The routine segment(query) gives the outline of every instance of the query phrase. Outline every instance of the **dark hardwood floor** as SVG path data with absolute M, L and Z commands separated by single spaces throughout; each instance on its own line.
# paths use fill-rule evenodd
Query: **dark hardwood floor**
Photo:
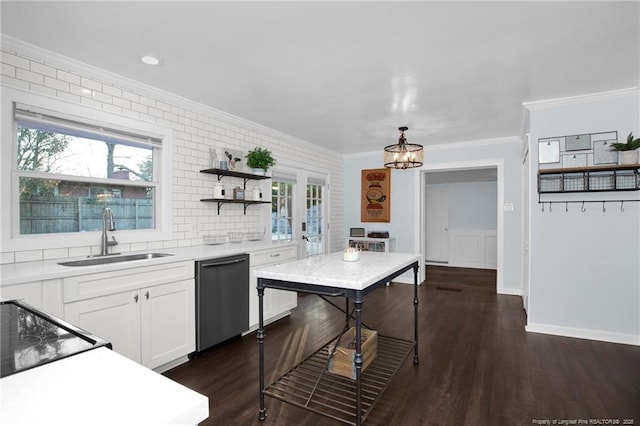
M 426 285 L 419 286 L 419 346 L 420 364 L 416 366 L 408 358 L 367 419 L 366 425 L 533 425 L 538 420 L 556 420 L 558 424 L 621 424 L 640 424 L 640 347 L 568 338 L 524 332 L 526 320 L 520 297 L 495 295 L 495 272 L 492 292 L 490 273 L 471 269 L 428 267 Z M 167 372 L 167 376 L 210 398 L 210 416 L 204 425 L 337 425 L 335 421 L 267 397 L 267 419 L 263 422 L 257 421 L 258 399 L 258 349 L 255 333 L 231 340 L 204 353 L 200 357 Z M 266 327 L 265 347 L 266 379 L 268 383 L 336 334 L 341 328 L 344 316 L 314 295 L 299 296 L 299 306 L 292 315 Z M 411 339 L 413 331 L 413 290 L 411 285 L 393 284 L 375 291 L 364 300 L 364 321 L 383 334 Z

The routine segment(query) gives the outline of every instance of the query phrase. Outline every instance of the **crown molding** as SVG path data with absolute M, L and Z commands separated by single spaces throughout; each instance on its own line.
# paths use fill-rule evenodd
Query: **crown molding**
M 524 102 L 521 104 L 526 110 L 531 111 L 567 105 L 572 105 L 584 103 L 594 102 L 630 96 L 639 95 L 640 91 L 637 87 L 630 87 L 632 88 L 627 88 L 582 95 L 544 100 Z
M 520 143 L 521 139 L 517 136 L 510 136 L 506 137 L 501 137 L 475 140 L 459 142 L 446 143 L 424 146 L 425 153 L 430 152 L 446 150 L 465 149 L 471 147 L 499 145 L 514 143 Z M 382 149 L 378 151 L 372 151 L 357 153 L 346 154 L 341 157 L 345 160 L 350 159 L 367 158 L 382 155 Z
M 257 123 L 181 96 L 171 92 L 134 80 L 85 63 L 9 36 L 0 34 L 0 48 L 5 51 L 70 72 L 125 89 L 138 94 L 143 94 L 165 102 L 175 104 L 189 110 L 212 115 L 215 119 L 254 131 L 273 138 L 299 146 L 306 146 L 333 155 L 341 156 L 340 153 Z

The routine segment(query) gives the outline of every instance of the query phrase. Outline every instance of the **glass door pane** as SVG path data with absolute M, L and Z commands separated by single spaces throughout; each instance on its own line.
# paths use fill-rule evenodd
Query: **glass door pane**
M 306 248 L 306 257 L 322 254 L 324 251 L 324 238 L 323 233 L 324 223 L 323 200 L 323 185 L 319 183 L 308 183 L 306 186 L 306 230 L 305 234 Z

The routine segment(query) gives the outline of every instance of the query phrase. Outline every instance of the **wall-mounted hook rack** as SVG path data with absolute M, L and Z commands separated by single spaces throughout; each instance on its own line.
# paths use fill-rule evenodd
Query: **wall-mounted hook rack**
M 584 213 L 587 210 L 585 204 L 588 203 L 602 203 L 602 211 L 606 213 L 606 203 L 620 203 L 620 212 L 625 212 L 624 204 L 627 203 L 640 202 L 640 199 L 628 199 L 606 200 L 542 200 L 539 195 L 538 203 L 542 205 L 542 212 L 546 211 L 545 210 L 545 203 L 548 204 L 548 211 L 552 213 L 552 205 L 554 204 L 565 203 L 565 212 L 568 212 L 568 204 L 581 204 L 580 211 Z

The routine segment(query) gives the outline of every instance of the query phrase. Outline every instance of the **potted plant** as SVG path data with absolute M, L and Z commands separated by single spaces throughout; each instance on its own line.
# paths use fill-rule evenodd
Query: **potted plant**
M 273 158 L 270 150 L 263 148 L 257 147 L 249 152 L 246 156 L 247 160 L 247 166 L 253 169 L 253 173 L 256 174 L 264 175 L 269 167 L 274 166 L 276 163 L 275 159 Z
M 611 143 L 611 149 L 620 152 L 619 156 L 620 164 L 639 164 L 639 153 L 638 148 L 640 148 L 640 138 L 634 139 L 631 131 L 627 138 L 626 143 Z

